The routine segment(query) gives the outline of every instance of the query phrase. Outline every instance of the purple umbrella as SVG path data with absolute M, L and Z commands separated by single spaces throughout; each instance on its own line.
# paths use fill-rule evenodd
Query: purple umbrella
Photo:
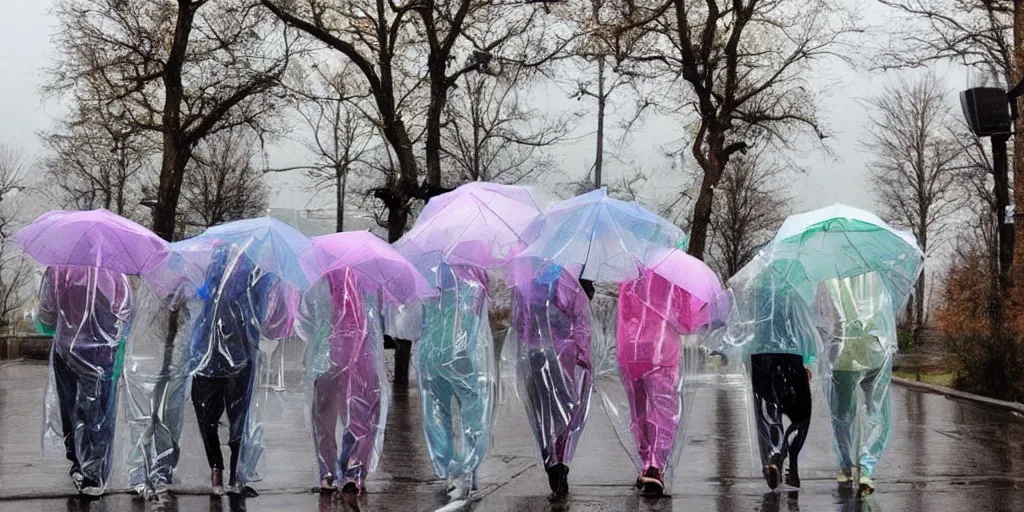
M 479 182 L 473 182 L 461 186 L 451 192 L 432 198 L 420 215 L 413 227 L 396 245 L 399 251 L 419 266 L 433 267 L 440 260 L 486 268 L 499 267 L 528 246 L 530 240 L 524 238 L 523 232 L 542 211 L 532 191 L 525 187 Z
M 399 305 L 436 294 L 435 290 L 430 286 L 422 275 L 405 257 L 384 241 L 368 231 L 353 231 L 332 234 L 318 237 L 312 239 L 313 246 L 312 257 L 316 261 L 309 263 L 310 267 L 320 269 L 319 275 L 323 275 L 347 268 L 355 270 L 362 286 L 379 287 L 385 296 L 394 304 Z
M 43 266 L 70 266 L 103 268 L 130 275 L 140 275 L 154 268 L 162 262 L 169 252 L 169 244 L 144 227 L 104 209 L 87 211 L 52 211 L 44 214 L 31 224 L 18 232 L 14 237 L 15 243 L 25 252 Z

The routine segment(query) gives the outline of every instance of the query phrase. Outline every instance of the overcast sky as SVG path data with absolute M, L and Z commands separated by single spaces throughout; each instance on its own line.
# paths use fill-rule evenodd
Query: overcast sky
M 867 183 L 869 157 L 857 143 L 863 136 L 867 114 L 858 100 L 862 101 L 878 90 L 892 76 L 878 76 L 863 70 L 854 70 L 844 65 L 835 65 L 829 71 L 839 81 L 820 84 L 822 116 L 835 137 L 831 144 L 834 157 L 812 148 L 799 158 L 809 174 L 796 176 L 793 190 L 799 201 L 798 209 L 809 209 L 837 202 L 874 210 L 875 204 Z M 47 0 L 4 0 L 4 16 L 0 18 L 0 67 L 4 76 L 0 86 L 0 142 L 20 147 L 31 157 L 37 156 L 40 149 L 37 133 L 48 128 L 61 113 L 58 105 L 44 103 L 38 91 L 44 78 L 43 69 L 50 63 L 55 51 L 50 41 L 56 20 L 48 14 L 51 2 Z M 681 136 L 679 123 L 654 117 L 633 135 L 630 154 L 648 168 L 665 167 L 662 151 L 665 145 Z M 303 208 L 308 201 L 308 193 L 300 188 L 296 178 L 278 175 L 270 178 L 277 193 L 272 196 L 272 208 Z M 565 172 L 580 176 L 592 160 L 593 147 L 591 139 L 558 149 L 558 157 Z M 300 163 L 307 157 L 298 145 L 283 143 L 269 149 L 272 164 Z M 545 108 L 562 109 L 577 103 L 552 88 L 553 93 L 542 95 Z M 951 91 L 951 101 L 955 100 L 955 91 L 965 87 L 967 79 L 963 72 L 947 74 L 947 84 Z M 880 8 L 873 7 L 865 11 L 867 23 L 880 23 L 885 14 Z M 591 124 L 581 126 L 581 130 L 588 130 Z M 666 185 L 652 182 L 649 186 Z

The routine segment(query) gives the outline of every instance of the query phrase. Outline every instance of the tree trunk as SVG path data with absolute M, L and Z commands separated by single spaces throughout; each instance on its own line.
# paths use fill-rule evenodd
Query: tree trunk
M 447 99 L 447 88 L 445 70 L 446 62 L 429 62 L 430 74 L 430 102 L 428 107 L 426 123 L 426 141 L 425 145 L 427 174 L 427 183 L 432 187 L 440 188 L 442 183 L 441 162 L 441 118 Z
M 153 213 L 153 232 L 167 241 L 173 240 L 176 224 L 176 214 L 186 165 L 191 157 L 190 149 L 178 147 L 174 134 L 165 134 L 163 156 L 161 166 L 160 181 L 156 206 Z
M 181 109 L 184 93 L 182 82 L 182 72 L 194 17 L 193 3 L 186 0 L 178 0 L 174 33 L 163 76 L 164 88 L 164 102 L 162 115 L 163 135 L 163 148 L 157 203 L 153 211 L 153 231 L 160 237 L 170 241 L 174 238 L 177 208 L 186 165 L 191 157 L 191 147 L 187 144 L 181 129 Z
M 398 175 L 389 186 L 389 190 L 386 198 L 381 198 L 388 210 L 387 218 L 389 242 L 395 242 L 404 234 L 409 215 L 409 202 L 414 196 L 416 187 L 417 165 L 412 143 L 405 126 L 401 120 L 395 119 L 385 125 L 384 134 L 390 144 L 395 151 L 399 166 Z
M 594 189 L 600 189 L 602 185 L 603 149 L 604 127 L 606 102 L 606 97 L 604 89 L 605 75 L 605 61 L 602 55 L 598 61 L 598 113 L 596 141 L 596 150 L 594 168 Z
M 708 165 L 703 170 L 703 176 L 699 194 L 694 206 L 694 210 L 688 247 L 688 254 L 703 260 L 707 241 L 707 233 L 712 213 L 714 194 L 714 189 L 720 181 L 724 166 L 724 160 L 722 156 L 725 147 L 724 143 L 725 139 L 724 133 L 718 133 L 708 135 Z

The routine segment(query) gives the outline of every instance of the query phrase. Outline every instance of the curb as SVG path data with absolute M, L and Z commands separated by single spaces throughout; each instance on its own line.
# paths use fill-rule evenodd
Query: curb
M 1024 404 L 1000 400 L 964 392 L 943 386 L 916 381 L 901 378 L 893 376 L 891 378 L 892 382 L 905 387 L 921 391 L 944 395 L 948 398 L 953 398 L 965 400 L 999 408 L 1024 415 Z

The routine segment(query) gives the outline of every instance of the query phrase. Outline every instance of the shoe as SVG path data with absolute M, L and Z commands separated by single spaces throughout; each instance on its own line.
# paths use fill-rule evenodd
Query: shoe
M 789 486 L 795 488 L 800 488 L 800 480 L 798 470 L 796 464 L 791 463 L 785 475 L 785 483 Z
M 218 496 L 222 496 L 225 494 L 225 490 L 223 480 L 223 470 L 217 469 L 211 469 L 211 478 L 212 494 Z
M 848 469 L 843 469 L 837 474 L 836 482 L 841 485 L 847 485 L 852 483 L 852 471 Z
M 646 470 L 638 479 L 641 485 L 640 495 L 649 498 L 657 498 L 664 495 L 664 486 L 660 472 L 657 468 L 651 467 Z
M 779 467 L 773 463 L 765 466 L 763 470 L 763 475 L 769 488 L 773 490 L 778 487 L 780 480 L 780 472 Z
M 361 490 L 356 482 L 351 480 L 347 480 L 341 488 L 341 494 L 356 495 L 361 494 Z
M 335 489 L 335 480 L 333 474 L 328 473 L 321 479 L 319 492 L 323 494 L 332 493 Z
M 89 482 L 84 485 L 80 491 L 81 494 L 85 496 L 98 498 L 103 495 L 103 489 L 91 482 Z
M 861 496 L 865 496 L 874 493 L 874 488 L 872 479 L 869 476 L 861 474 L 859 481 L 859 492 Z
M 569 492 L 567 476 L 569 472 L 569 467 L 563 464 L 559 463 L 553 466 L 545 468 L 548 476 L 549 486 L 552 492 L 555 496 L 562 497 L 567 496 Z
M 240 495 L 245 498 L 254 498 L 259 496 L 259 492 L 254 488 L 247 485 L 243 485 L 238 493 Z

